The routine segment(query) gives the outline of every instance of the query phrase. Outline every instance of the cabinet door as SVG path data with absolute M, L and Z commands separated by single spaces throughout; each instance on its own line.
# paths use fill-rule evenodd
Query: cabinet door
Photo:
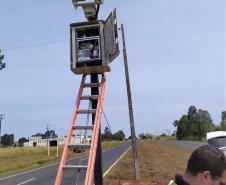
M 117 22 L 116 15 L 116 9 L 114 9 L 110 14 L 106 21 L 105 20 L 104 27 L 104 32 L 105 48 L 105 52 L 106 58 L 109 63 L 113 61 L 119 54 L 118 36 Z

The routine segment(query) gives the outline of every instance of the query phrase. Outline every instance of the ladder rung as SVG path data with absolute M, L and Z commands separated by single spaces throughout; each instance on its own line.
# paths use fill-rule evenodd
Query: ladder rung
M 78 110 L 77 113 L 80 114 L 91 114 L 96 113 L 96 109 L 90 109 L 88 110 Z
M 86 126 L 84 125 L 85 126 L 81 125 L 80 125 L 78 126 L 73 126 L 73 129 L 76 130 L 92 130 L 93 128 L 94 127 L 89 125 L 88 127 L 88 125 Z
M 71 144 L 67 146 L 70 148 L 90 148 L 90 144 L 85 144 L 81 143 L 83 144 Z
M 83 100 L 97 100 L 98 99 L 98 95 L 90 95 L 92 96 L 88 95 L 84 95 L 86 96 L 81 96 L 80 99 Z
M 80 170 L 86 170 L 87 168 L 87 166 L 79 165 L 65 165 L 64 164 L 63 169 L 67 169 Z
M 100 83 L 86 83 L 82 86 L 86 88 L 91 87 L 100 87 Z

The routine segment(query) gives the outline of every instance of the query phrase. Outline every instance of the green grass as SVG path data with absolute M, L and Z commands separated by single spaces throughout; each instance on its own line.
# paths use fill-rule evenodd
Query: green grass
M 139 140 L 137 143 L 138 155 L 141 178 L 139 182 L 134 181 L 132 153 L 131 149 L 107 175 L 104 180 L 104 185 L 110 185 L 114 184 L 121 185 L 165 185 L 171 180 L 174 179 L 175 174 L 179 172 L 179 173 L 183 173 L 186 167 L 186 164 L 189 156 L 193 150 L 188 148 L 181 147 L 174 145 L 159 143 L 149 139 L 147 140 Z
M 52 148 L 51 148 L 49 158 L 47 155 L 47 147 L 16 147 L 4 148 L 0 148 L 0 174 L 1 174 L 13 171 L 20 169 L 23 169 L 27 167 L 36 166 L 40 165 L 54 161 L 57 161 L 61 156 L 63 148 L 63 146 L 60 146 L 59 151 L 59 158 L 56 157 L 56 147 Z M 104 149 L 109 148 L 123 143 L 124 142 L 116 141 L 114 142 L 110 141 L 106 141 L 102 143 L 103 150 Z M 72 150 L 69 150 L 69 157 L 73 157 L 80 156 L 82 155 L 78 153 L 73 153 Z M 87 150 L 84 155 L 88 155 L 88 150 Z
M 102 142 L 102 148 L 105 149 L 113 147 L 121 144 L 125 143 L 125 141 L 106 141 Z
M 1 148 L 0 151 L 0 174 L 16 170 L 35 165 L 38 165 L 52 161 L 57 160 L 56 153 L 56 149 L 52 149 L 50 157 L 47 156 L 47 147 L 36 147 L 32 148 L 26 147 L 23 147 L 19 148 Z M 62 151 L 62 146 L 60 149 L 60 154 Z M 55 152 L 55 156 L 54 154 Z

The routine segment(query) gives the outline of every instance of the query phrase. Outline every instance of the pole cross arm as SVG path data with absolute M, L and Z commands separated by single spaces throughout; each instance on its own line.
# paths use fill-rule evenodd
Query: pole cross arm
M 88 21 L 95 20 L 97 19 L 99 10 L 99 6 L 103 3 L 103 0 L 72 0 L 74 7 L 76 8 L 80 6 L 82 6 L 85 16 L 86 17 Z
M 99 5 L 103 3 L 103 0 L 72 0 L 73 4 L 75 7 L 76 9 L 78 6 L 91 5 L 96 5 L 94 6 Z

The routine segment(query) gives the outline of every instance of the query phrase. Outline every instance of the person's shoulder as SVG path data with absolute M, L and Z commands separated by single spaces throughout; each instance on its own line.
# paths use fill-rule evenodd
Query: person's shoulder
M 190 185 L 189 182 L 186 181 L 182 175 L 177 174 L 175 177 L 175 184 L 178 185 Z M 173 185 L 174 185 L 174 184 L 173 183 Z

